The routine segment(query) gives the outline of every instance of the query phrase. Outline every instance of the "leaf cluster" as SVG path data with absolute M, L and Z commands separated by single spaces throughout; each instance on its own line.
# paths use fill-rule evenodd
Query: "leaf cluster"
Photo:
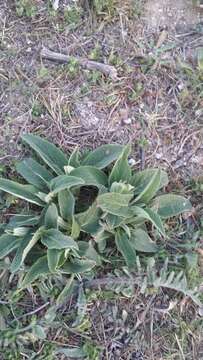
M 4 178 L 0 178 L 0 189 L 30 203 L 29 211 L 11 216 L 8 223 L 3 225 L 4 231 L 0 238 L 0 260 L 11 253 L 15 254 L 10 267 L 10 272 L 15 273 L 26 266 L 30 267 L 21 284 L 23 289 L 42 275 L 59 273 L 76 275 L 90 271 L 97 265 L 102 265 L 102 258 L 109 262 L 109 249 L 121 254 L 129 268 L 136 266 L 136 252 L 153 254 L 159 250 L 156 236 L 160 239 L 166 236 L 163 220 L 180 214 L 191 209 L 190 201 L 181 196 L 173 194 L 161 194 L 161 189 L 168 185 L 168 178 L 165 171 L 158 169 L 149 169 L 139 172 L 134 172 L 127 161 L 131 151 L 130 145 L 124 146 L 114 144 L 104 145 L 83 156 L 77 148 L 68 157 L 53 144 L 42 138 L 31 134 L 26 134 L 21 138 L 37 154 L 37 160 L 33 158 L 27 158 L 17 164 L 16 170 L 25 181 L 20 183 Z

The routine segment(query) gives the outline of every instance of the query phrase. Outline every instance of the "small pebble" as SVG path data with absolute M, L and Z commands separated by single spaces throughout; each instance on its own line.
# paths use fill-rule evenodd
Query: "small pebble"
M 177 87 L 179 91 L 182 91 L 185 87 L 184 83 L 182 82 L 180 83 L 179 83 Z
M 160 160 L 162 158 L 162 154 L 158 153 L 157 152 L 155 156 L 157 160 Z
M 125 119 L 123 120 L 124 124 L 128 125 L 132 123 L 132 119 L 130 118 Z
M 131 158 L 128 160 L 128 162 L 130 166 L 134 166 L 136 163 L 135 159 Z

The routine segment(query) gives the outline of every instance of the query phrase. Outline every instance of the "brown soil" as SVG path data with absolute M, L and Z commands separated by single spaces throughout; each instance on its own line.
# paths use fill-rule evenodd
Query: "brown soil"
M 60 1 L 58 12 L 54 17 L 43 1 L 37 0 L 37 15 L 31 18 L 17 15 L 14 1 L 1 1 L 0 11 L 1 27 L 1 65 L 0 72 L 1 80 L 0 117 L 1 127 L 0 134 L 1 156 L 2 161 L 18 158 L 20 153 L 19 139 L 23 132 L 31 131 L 48 137 L 65 149 L 72 148 L 76 145 L 93 147 L 106 142 L 133 142 L 137 168 L 142 164 L 137 151 L 140 145 L 144 149 L 145 161 L 141 166 L 163 166 L 184 177 L 200 175 L 203 169 L 202 126 L 203 111 L 202 94 L 202 85 L 197 72 L 196 53 L 202 42 L 202 31 L 198 17 L 193 9 L 184 0 L 168 1 L 148 1 L 144 6 L 142 1 L 117 1 L 117 8 L 97 17 L 86 10 L 73 31 L 63 15 L 69 1 Z M 53 50 L 88 58 L 95 47 L 99 48 L 98 60 L 102 62 L 116 62 L 120 80 L 113 82 L 97 73 L 80 69 L 71 75 L 68 67 L 40 59 L 39 52 L 42 44 Z M 187 66 L 194 70 L 187 70 Z M 180 30 L 183 23 L 184 29 Z
M 193 27 L 200 22 L 201 15 L 198 7 L 194 6 L 194 2 L 190 0 L 150 0 L 146 2 L 146 25 L 155 29 L 160 28 L 167 28 L 172 31 L 177 30 L 181 31 L 185 30 L 187 31 L 189 27 Z

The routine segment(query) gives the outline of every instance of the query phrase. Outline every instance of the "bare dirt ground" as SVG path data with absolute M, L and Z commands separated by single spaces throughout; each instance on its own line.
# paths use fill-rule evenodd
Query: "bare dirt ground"
M 184 27 L 187 32 L 189 27 L 192 27 L 198 24 L 201 20 L 201 15 L 197 7 L 194 6 L 195 2 L 188 0 L 167 0 L 163 1 L 159 0 L 150 0 L 146 2 L 146 21 L 148 26 L 157 30 L 161 27 L 167 28 L 171 31 L 176 31 L 178 30 L 183 31 Z
M 88 7 L 75 15 L 67 12 L 67 6 L 72 3 L 67 0 L 60 0 L 58 12 L 54 13 L 48 2 L 40 0 L 33 1 L 36 9 L 27 14 L 25 8 L 22 15 L 12 0 L 0 0 L 0 162 L 11 164 L 24 154 L 20 142 L 20 135 L 24 132 L 32 132 L 46 137 L 67 150 L 71 150 L 77 145 L 93 148 L 100 144 L 115 142 L 123 143 L 132 142 L 136 167 L 159 166 L 166 167 L 171 174 L 172 180 L 202 176 L 203 166 L 203 84 L 202 61 L 197 59 L 199 50 L 203 45 L 203 32 L 200 13 L 192 6 L 190 1 L 175 0 L 138 1 L 134 0 L 108 1 L 109 5 L 97 14 Z M 167 294 L 154 298 L 149 308 L 147 306 L 151 300 L 150 290 L 148 296 L 138 294 L 132 299 L 125 298 L 108 300 L 93 300 L 93 305 L 90 310 L 91 320 L 91 334 L 96 342 L 104 344 L 103 359 L 140 360 L 144 359 L 163 360 L 171 359 L 202 360 L 202 336 L 197 327 L 199 318 L 191 304 L 180 303 L 175 308 L 172 320 L 170 311 L 171 299 Z M 114 81 L 98 72 L 82 69 L 72 60 L 70 65 L 64 65 L 42 59 L 39 54 L 42 46 L 58 52 L 90 59 L 114 65 L 118 72 L 118 79 Z M 71 339 L 68 333 L 67 338 L 60 335 L 55 340 L 64 342 Z
M 47 9 L 44 1 L 36 1 L 37 13 L 31 18 L 25 15 L 19 18 L 13 1 L 1 1 L 0 13 L 1 25 L 1 94 L 0 117 L 1 124 L 0 139 L 2 161 L 19 157 L 19 137 L 22 132 L 30 131 L 48 136 L 55 142 L 68 149 L 77 145 L 94 147 L 99 144 L 109 142 L 133 142 L 136 155 L 137 148 L 141 146 L 145 154 L 145 165 L 161 165 L 169 168 L 174 172 L 186 176 L 195 176 L 200 175 L 203 167 L 202 158 L 202 79 L 198 73 L 196 58 L 198 49 L 202 43 L 202 29 L 199 23 L 199 15 L 189 9 L 186 1 L 152 1 L 154 2 L 128 1 L 117 2 L 117 8 L 107 9 L 106 13 L 96 16 L 85 12 L 77 20 L 72 31 L 69 18 L 63 15 L 68 2 L 60 1 L 60 8 L 56 14 Z M 59 65 L 40 58 L 40 49 L 42 45 L 54 50 L 75 56 L 92 57 L 102 62 L 113 63 L 118 70 L 119 80 L 114 82 L 98 73 L 79 69 L 73 69 L 66 65 Z M 141 161 L 135 154 L 138 167 Z

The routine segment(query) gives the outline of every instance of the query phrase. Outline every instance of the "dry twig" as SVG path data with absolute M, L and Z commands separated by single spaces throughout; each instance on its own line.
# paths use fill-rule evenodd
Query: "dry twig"
M 109 76 L 112 80 L 117 80 L 117 70 L 113 66 L 94 61 L 85 58 L 75 57 L 74 57 L 77 61 L 80 66 L 86 69 L 95 71 L 95 70 L 100 72 L 104 74 L 105 76 Z M 40 54 L 42 58 L 44 58 L 62 63 L 68 63 L 71 61 L 72 57 L 68 55 L 63 54 L 51 51 L 45 47 L 43 47 Z

